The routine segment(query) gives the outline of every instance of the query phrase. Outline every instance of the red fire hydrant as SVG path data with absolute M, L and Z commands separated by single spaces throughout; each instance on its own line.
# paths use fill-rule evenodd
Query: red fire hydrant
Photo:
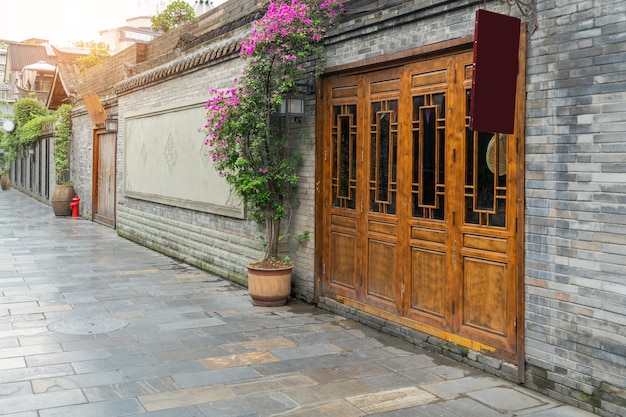
M 78 217 L 79 215 L 79 206 L 80 198 L 77 196 L 75 196 L 70 204 L 71 210 L 72 208 L 72 217 Z

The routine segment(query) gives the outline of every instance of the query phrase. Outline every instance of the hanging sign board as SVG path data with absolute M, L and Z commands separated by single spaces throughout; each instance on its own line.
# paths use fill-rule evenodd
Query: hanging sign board
M 90 93 L 83 97 L 84 102 L 93 124 L 96 126 L 100 126 L 104 125 L 107 115 L 97 94 L 95 93 Z
M 516 87 L 519 64 L 518 56 L 521 21 L 516 18 L 483 10 L 477 10 L 475 23 L 473 72 L 470 111 L 470 128 L 475 131 L 487 132 L 510 133 L 514 132 Z

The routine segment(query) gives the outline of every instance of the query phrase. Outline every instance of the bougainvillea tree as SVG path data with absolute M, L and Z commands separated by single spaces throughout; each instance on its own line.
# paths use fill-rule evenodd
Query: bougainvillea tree
M 226 180 L 234 194 L 242 198 L 250 219 L 265 226 L 265 259 L 277 259 L 280 238 L 285 235 L 291 213 L 290 203 L 297 189 L 298 177 L 297 168 L 302 158 L 288 146 L 288 120 L 278 116 L 276 110 L 287 95 L 298 93 L 298 81 L 307 76 L 319 75 L 323 66 L 323 38 L 341 11 L 342 5 L 336 0 L 295 0 L 291 1 L 273 1 L 259 6 L 266 8 L 264 16 L 254 24 L 254 28 L 250 35 L 242 42 L 240 56 L 245 62 L 243 75 L 235 80 L 233 89 L 213 90 L 206 105 L 207 121 L 204 129 L 208 151 L 212 158 L 214 167 Z

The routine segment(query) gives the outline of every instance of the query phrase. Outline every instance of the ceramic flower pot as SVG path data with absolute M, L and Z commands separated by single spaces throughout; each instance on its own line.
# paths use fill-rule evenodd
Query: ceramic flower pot
M 286 266 L 281 268 L 269 268 L 257 266 L 251 263 L 248 267 L 248 290 L 254 306 L 281 306 L 286 304 L 290 296 L 291 290 L 291 277 L 293 265 Z

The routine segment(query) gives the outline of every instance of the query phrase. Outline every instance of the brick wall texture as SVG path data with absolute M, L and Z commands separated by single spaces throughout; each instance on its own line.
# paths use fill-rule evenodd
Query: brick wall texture
M 528 366 L 528 384 L 602 415 L 626 415 L 626 209 L 626 3 L 618 0 L 538 1 L 538 30 L 529 38 L 527 72 L 526 163 L 526 256 L 526 359 Z
M 626 3 L 622 0 L 537 0 L 536 28 L 530 26 L 527 44 L 525 167 L 525 335 L 526 385 L 579 407 L 607 417 L 626 416 L 626 168 Z M 346 13 L 328 38 L 327 66 L 358 65 L 360 61 L 473 35 L 475 10 L 479 7 L 523 18 L 519 9 L 502 1 L 442 0 L 418 0 L 398 2 L 346 1 Z M 256 227 L 248 222 L 129 198 L 123 193 L 123 122 L 118 133 L 117 227 L 120 234 L 167 254 L 241 282 L 245 281 L 245 262 L 259 257 Z M 229 86 L 242 67 L 236 55 L 226 53 L 215 59 L 154 81 L 142 81 L 137 87 L 125 87 L 115 99 L 120 121 L 126 113 L 161 104 L 200 97 L 212 88 Z M 206 47 L 201 44 L 181 45 L 179 35 L 186 31 L 199 38 L 235 20 L 230 32 L 214 33 L 216 41 L 246 30 L 245 21 L 255 9 L 255 0 L 232 0 L 198 20 L 149 44 L 146 61 L 137 63 L 130 76 L 136 76 Z M 442 349 L 442 341 L 321 298 L 324 307 L 423 346 L 444 351 L 458 359 L 509 379 L 516 378 L 515 366 L 462 349 Z M 72 177 L 83 202 L 89 202 L 91 154 L 88 114 L 75 111 Z M 295 232 L 313 231 L 315 180 L 314 140 L 294 141 L 305 156 L 301 179 L 300 204 L 294 218 Z M 294 249 L 296 264 L 294 292 L 306 301 L 314 300 L 314 234 L 310 243 Z M 315 101 L 311 98 L 307 103 L 307 116 L 303 130 L 313 138 L 315 131 Z

